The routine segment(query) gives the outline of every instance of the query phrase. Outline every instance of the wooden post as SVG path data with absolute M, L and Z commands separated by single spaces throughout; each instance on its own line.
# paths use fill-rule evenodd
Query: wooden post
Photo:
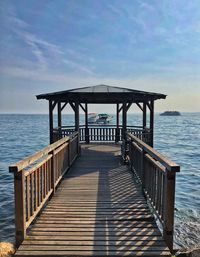
M 151 101 L 150 104 L 151 108 L 150 109 L 150 136 L 151 134 L 150 146 L 153 147 L 154 133 L 154 101 Z
M 85 140 L 88 145 L 90 140 L 89 141 L 89 136 L 88 121 L 88 105 L 89 104 L 85 103 Z
M 143 129 L 147 128 L 146 127 L 146 108 L 147 110 L 146 106 L 146 102 L 144 102 L 143 105 Z
M 141 167 L 141 175 L 142 185 L 143 193 L 146 199 L 146 197 L 144 192 L 145 190 L 145 180 L 146 166 L 146 160 L 145 156 L 147 153 L 143 148 L 142 150 L 142 158 L 141 162 L 142 160 Z
M 75 106 L 75 131 L 78 131 L 79 133 L 79 105 L 76 101 Z
M 51 145 L 53 142 L 53 107 L 52 100 L 49 100 L 49 129 L 50 143 Z
M 55 176 L 55 160 L 54 162 L 55 156 L 54 151 L 53 151 L 49 154 L 52 154 L 51 161 L 51 188 L 53 189 L 52 196 L 54 195 L 56 189 L 55 186 L 55 179 L 56 181 Z
M 24 170 L 18 171 L 17 166 L 16 169 L 14 172 L 14 185 L 15 205 L 15 219 L 16 239 L 16 247 L 18 248 L 24 239 L 26 235 L 26 217 L 25 198 L 25 181 Z
M 79 129 L 79 103 L 77 102 L 75 102 L 75 131 L 79 132 L 78 133 L 77 139 L 77 143 L 78 155 L 80 153 L 79 144 L 80 140 Z
M 57 105 L 58 119 L 58 127 L 61 127 L 62 125 L 62 120 L 61 107 L 61 102 L 58 102 Z
M 164 216 L 163 235 L 163 237 L 164 239 L 171 252 L 173 251 L 173 239 L 174 219 L 174 212 L 175 192 L 175 184 L 176 172 L 172 171 L 169 172 L 166 168 L 165 176 L 164 193 L 165 198 L 164 201 L 164 207 L 163 205 L 164 211 L 163 210 Z
M 119 137 L 120 133 L 119 128 L 119 103 L 117 103 L 116 108 L 116 129 L 115 142 L 119 142 L 120 138 Z
M 143 109 L 142 107 L 143 115 L 143 130 L 142 135 L 142 139 L 145 143 L 145 138 L 146 134 L 145 136 L 146 130 L 145 132 L 146 126 L 146 120 L 147 106 L 146 102 L 143 102 Z
M 58 122 L 58 127 L 59 139 L 63 138 L 62 137 L 62 117 L 61 106 L 61 102 L 58 102 L 57 104 L 57 108 Z
M 126 133 L 127 119 L 127 111 L 126 104 L 124 101 L 122 111 L 123 111 L 122 114 L 122 136 L 124 140 L 126 137 Z

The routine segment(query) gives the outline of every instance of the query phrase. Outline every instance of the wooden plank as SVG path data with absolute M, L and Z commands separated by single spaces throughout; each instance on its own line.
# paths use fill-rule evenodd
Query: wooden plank
M 144 246 L 163 246 L 164 244 L 164 240 L 160 237 L 152 237 L 152 239 L 140 240 L 133 240 L 135 241 L 129 240 L 116 240 L 110 241 L 112 240 L 96 241 L 95 244 L 96 246 L 111 245 L 122 245 L 122 243 L 125 247 L 127 245 Z M 61 240 L 63 241 L 55 240 L 36 240 L 32 239 L 23 242 L 23 245 L 60 245 L 71 246 L 71 245 L 78 246 L 90 246 L 94 245 L 94 241 L 72 241 L 74 240 L 69 241 Z
M 62 223 L 61 221 L 60 225 L 57 221 L 57 223 L 51 222 L 53 223 L 48 222 L 48 223 L 41 222 L 37 222 L 33 227 L 33 229 L 36 228 L 82 228 L 80 229 L 86 228 L 97 229 L 97 228 L 101 229 L 105 229 L 105 225 L 108 229 L 113 228 L 117 229 L 120 228 L 127 228 L 128 226 L 128 229 L 133 228 L 155 228 L 157 227 L 156 224 L 149 223 L 147 224 L 140 224 L 140 223 L 137 225 L 129 223 L 130 224 L 121 224 L 117 226 L 116 224 L 98 224 L 92 223 L 94 224 L 74 223 Z
M 95 252 L 96 251 L 100 251 L 105 250 L 105 247 L 106 245 L 81 245 L 79 248 L 76 244 L 75 246 L 73 245 L 67 246 L 69 245 L 59 245 L 61 246 L 53 245 L 21 245 L 19 249 L 19 251 L 23 250 L 27 250 L 31 251 L 38 250 L 46 251 L 50 250 L 57 251 L 91 251 Z M 146 251 L 144 250 L 148 251 L 149 250 L 149 246 L 139 246 L 127 245 L 129 246 L 123 245 L 118 245 L 120 246 L 114 245 L 109 245 L 108 247 L 108 251 L 119 251 L 123 252 L 128 251 Z M 165 246 L 151 246 L 151 251 L 166 251 L 169 249 Z
M 123 252 L 123 256 L 154 256 L 152 257 L 159 256 L 171 256 L 169 252 L 169 251 L 160 250 L 156 251 L 150 251 L 152 250 L 146 251 L 137 251 L 139 250 L 131 251 L 126 251 L 128 250 L 121 252 L 123 251 L 108 251 L 104 249 L 105 250 L 94 251 L 80 251 L 82 250 L 76 251 L 52 251 L 49 250 L 45 251 L 38 250 L 40 251 L 18 251 L 16 254 L 16 256 L 49 256 L 80 256 L 78 257 L 85 256 L 100 256 L 104 255 L 111 256 L 119 256 L 121 257 Z
M 82 227 L 80 226 L 72 227 L 72 225 L 69 227 L 44 227 L 32 226 L 34 227 L 30 230 L 33 231 L 47 231 L 62 232 L 60 231 L 69 232 L 75 231 L 90 232 L 102 232 L 107 231 L 111 233 L 112 232 L 130 232 L 128 231 L 135 232 L 144 232 L 146 231 L 151 232 L 158 231 L 158 229 L 154 227 L 142 227 L 124 226 L 123 227 L 117 226 L 103 226 L 99 227 L 99 226 Z
M 80 240 L 78 238 L 82 236 L 89 236 L 93 239 L 97 236 L 101 236 L 105 238 L 106 236 L 106 231 L 65 231 L 33 231 L 31 230 L 29 234 L 30 235 L 35 235 L 39 236 L 43 235 L 47 235 L 51 234 L 51 236 L 57 235 L 60 236 L 66 236 L 76 238 L 76 240 Z M 109 230 L 109 232 L 107 235 L 107 236 L 115 238 L 115 237 L 119 237 L 123 235 L 125 237 L 134 236 L 132 235 L 139 236 L 149 236 L 147 235 L 155 236 L 159 236 L 162 234 L 158 231 L 147 229 L 150 231 L 141 231 L 135 232 L 135 233 L 131 231 L 123 232 L 115 232 L 111 233 Z
M 150 235 L 138 235 L 126 236 L 120 235 L 122 236 L 109 237 L 108 235 L 105 239 L 105 234 L 104 236 L 100 236 L 98 235 L 94 237 L 94 235 L 90 236 L 76 236 L 58 235 L 54 235 L 48 234 L 50 235 L 27 235 L 26 240 L 23 242 L 28 242 L 32 240 L 36 240 L 43 241 L 41 240 L 57 241 L 76 241 L 80 242 L 84 241 L 85 242 L 90 241 L 94 242 L 94 245 L 98 240 L 98 242 L 102 241 L 106 242 L 105 241 L 111 242 L 109 241 L 146 241 L 162 241 L 164 242 L 163 238 L 159 235 L 160 236 Z

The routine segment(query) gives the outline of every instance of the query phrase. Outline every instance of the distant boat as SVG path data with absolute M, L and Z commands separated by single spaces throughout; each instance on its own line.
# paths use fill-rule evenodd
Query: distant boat
M 99 124 L 106 124 L 112 121 L 113 117 L 107 114 L 100 114 L 99 113 L 98 118 L 96 122 Z
M 181 113 L 177 111 L 166 111 L 162 113 L 161 112 L 160 116 L 181 116 Z
M 98 114 L 96 113 L 89 113 L 88 116 L 88 123 L 96 123 L 96 122 L 98 118 Z

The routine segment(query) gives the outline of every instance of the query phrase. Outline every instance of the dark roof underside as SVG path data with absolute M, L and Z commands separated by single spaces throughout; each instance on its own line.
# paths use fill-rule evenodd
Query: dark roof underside
M 56 101 L 66 102 L 70 101 L 74 102 L 87 103 L 121 103 L 126 101 L 127 102 L 141 102 L 154 100 L 161 99 L 165 99 L 167 95 L 155 93 L 136 90 L 126 88 L 116 87 L 104 85 L 98 85 L 96 86 L 86 87 L 73 89 L 69 90 L 50 93 L 45 94 L 37 95 L 37 99 L 44 99 Z

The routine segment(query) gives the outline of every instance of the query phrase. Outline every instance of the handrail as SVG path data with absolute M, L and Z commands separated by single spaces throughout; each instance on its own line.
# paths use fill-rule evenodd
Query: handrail
M 75 132 L 69 136 L 61 139 L 37 152 L 36 153 L 25 158 L 25 159 L 10 165 L 9 171 L 14 173 L 14 182 L 15 204 L 15 216 L 16 238 L 16 246 L 18 247 L 24 239 L 28 228 L 48 200 L 54 193 L 58 184 L 66 172 L 79 154 L 79 133 Z
M 175 163 L 164 156 L 141 140 L 135 136 L 129 133 L 126 133 L 126 137 L 129 147 L 128 155 L 131 168 L 138 178 L 142 185 L 143 191 L 161 224 L 163 229 L 163 236 L 171 252 L 173 251 L 173 240 L 174 218 L 175 187 L 176 173 L 180 171 L 180 166 Z
M 89 122 L 88 127 L 98 126 L 97 127 L 101 126 L 110 127 L 118 128 L 117 127 L 117 125 L 111 124 L 106 123 L 108 124 L 99 124 L 101 123 L 97 124 L 90 123 Z M 75 128 L 75 125 L 64 125 L 60 127 L 54 127 L 55 130 L 60 129 L 71 128 Z M 142 126 L 128 125 L 126 126 L 128 127 L 142 129 L 144 128 Z M 84 128 L 87 126 L 83 125 L 79 125 L 80 128 Z M 122 128 L 122 125 L 119 125 L 118 127 L 121 128 Z
M 144 142 L 133 135 L 129 133 L 127 133 L 127 137 L 131 140 L 135 142 L 144 150 L 151 156 L 155 159 L 161 163 L 165 166 L 166 166 L 169 171 L 180 172 L 180 166 L 178 165 L 174 162 L 170 160 L 163 155 L 161 154 L 153 148 Z
M 69 141 L 70 140 L 70 136 L 72 138 L 78 134 L 78 132 L 74 132 L 72 135 L 63 138 L 57 141 L 52 144 L 51 144 L 39 151 L 15 163 L 10 165 L 9 168 L 9 172 L 14 172 L 19 171 L 26 167 L 26 166 L 30 165 L 34 162 L 40 158 L 44 157 L 46 155 L 50 152 L 54 150 L 58 147 L 64 143 Z

